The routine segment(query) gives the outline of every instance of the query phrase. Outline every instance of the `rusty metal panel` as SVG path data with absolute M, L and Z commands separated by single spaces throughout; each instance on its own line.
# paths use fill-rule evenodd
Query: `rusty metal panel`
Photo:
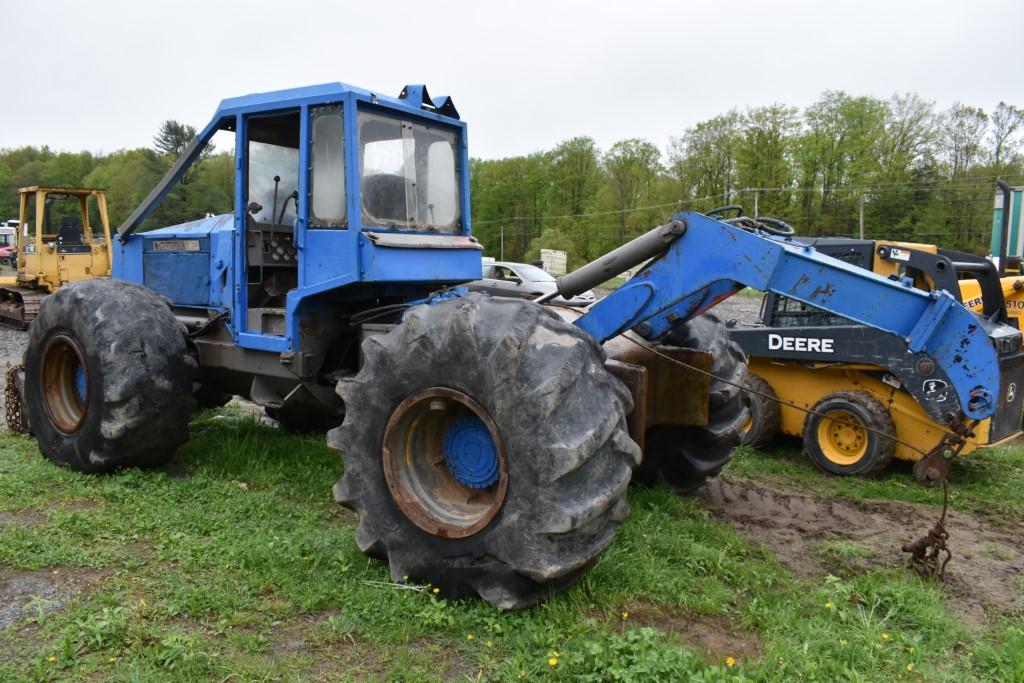
M 705 426 L 708 421 L 708 396 L 710 388 L 710 377 L 686 368 L 673 361 L 679 361 L 709 373 L 712 365 L 712 354 L 706 351 L 661 345 L 646 341 L 630 331 L 606 342 L 604 346 L 610 358 L 623 362 L 644 367 L 647 371 L 646 412 L 646 426 Z
M 685 425 L 702 426 L 707 425 L 709 418 L 708 398 L 710 389 L 710 380 L 708 376 L 681 366 L 661 356 L 654 356 L 653 362 L 648 365 L 648 405 L 652 407 L 648 411 L 648 427 L 663 425 Z M 709 373 L 712 366 L 712 353 L 705 351 L 666 346 L 657 346 L 658 352 Z
M 642 451 L 645 446 L 645 435 L 647 427 L 648 389 L 647 369 L 641 366 L 612 359 L 608 359 L 605 364 L 606 369 L 624 383 L 633 398 L 633 409 L 627 417 L 627 427 L 631 438 L 635 441 Z

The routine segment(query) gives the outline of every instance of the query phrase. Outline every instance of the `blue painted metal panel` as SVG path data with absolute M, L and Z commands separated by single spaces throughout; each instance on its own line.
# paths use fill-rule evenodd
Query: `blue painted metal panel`
M 602 342 L 632 327 L 649 340 L 661 338 L 675 322 L 692 318 L 745 286 L 780 294 L 904 338 L 910 351 L 923 350 L 951 377 L 967 416 L 978 419 L 986 417 L 995 409 L 994 400 L 984 401 L 999 395 L 999 365 L 994 345 L 975 316 L 943 291 L 923 292 L 819 253 L 807 245 L 756 235 L 695 213 L 684 213 L 673 218 L 686 222 L 687 231 L 670 245 L 668 252 L 651 263 L 626 285 L 590 307 L 575 323 Z M 637 297 L 638 286 L 649 285 L 650 297 Z
M 375 245 L 371 240 L 361 236 L 359 246 L 361 268 L 360 279 L 366 282 L 417 282 L 442 284 L 463 282 L 479 279 L 482 270 L 480 249 L 474 248 L 426 249 L 383 247 Z
M 188 306 L 208 306 L 210 296 L 209 253 L 151 253 L 144 256 L 144 282 L 145 286 L 165 296 L 177 305 Z

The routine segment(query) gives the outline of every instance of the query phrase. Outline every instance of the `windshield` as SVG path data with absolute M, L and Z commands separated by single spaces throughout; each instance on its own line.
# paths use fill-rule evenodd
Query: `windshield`
M 550 274 L 540 268 L 530 265 L 523 264 L 518 266 L 517 270 L 525 280 L 533 282 L 554 282 L 555 278 Z
M 423 123 L 363 112 L 359 112 L 360 166 L 363 224 L 370 225 L 455 232 L 459 224 L 459 175 L 456 133 Z

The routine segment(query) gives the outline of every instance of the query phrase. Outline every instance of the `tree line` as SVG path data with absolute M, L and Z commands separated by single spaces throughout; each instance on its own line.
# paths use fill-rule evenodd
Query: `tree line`
M 829 90 L 805 110 L 781 104 L 730 111 L 680 131 L 663 149 L 650 140 L 631 137 L 602 150 L 592 138 L 582 136 L 563 141 L 552 149 L 503 159 L 472 159 L 470 168 L 474 230 L 488 254 L 518 261 L 537 258 L 540 248 L 565 249 L 574 268 L 662 222 L 678 210 L 706 211 L 715 206 L 741 203 L 748 214 L 770 215 L 792 223 L 801 235 L 857 235 L 863 222 L 865 236 L 922 241 L 981 252 L 988 248 L 996 177 L 1004 177 L 1012 184 L 1024 184 L 1024 109 L 1001 101 L 990 111 L 958 103 L 943 111 L 913 93 L 882 99 Z M 192 127 L 168 120 L 161 126 L 151 147 L 123 150 L 104 155 L 87 152 L 56 152 L 44 146 L 0 150 L 0 218 L 17 216 L 17 188 L 36 184 L 106 188 L 112 224 L 116 227 L 151 190 L 196 132 Z M 148 221 L 149 225 L 169 225 L 231 210 L 234 183 L 232 151 L 214 150 L 195 167 Z

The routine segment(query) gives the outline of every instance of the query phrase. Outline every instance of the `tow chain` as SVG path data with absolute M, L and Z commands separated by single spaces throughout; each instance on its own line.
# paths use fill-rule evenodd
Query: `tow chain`
M 943 503 L 942 512 L 940 517 L 926 535 L 901 547 L 902 551 L 911 555 L 908 565 L 924 578 L 942 581 L 944 577 L 945 568 L 952 558 L 952 554 L 947 545 L 949 534 L 945 527 L 946 518 L 948 507 L 948 483 L 943 479 Z
M 977 422 L 973 420 L 964 420 L 951 426 L 952 432 L 944 434 L 938 445 L 927 452 L 890 434 L 862 425 L 862 429 L 901 444 L 923 455 L 922 459 L 915 463 L 915 479 L 927 486 L 933 486 L 941 481 L 944 493 L 942 512 L 939 519 L 928 533 L 923 537 L 901 546 L 903 552 L 911 553 L 910 565 L 923 576 L 941 581 L 944 577 L 945 568 L 953 556 L 947 545 L 949 534 L 945 527 L 948 504 L 948 488 L 947 475 L 953 459 L 960 453 Z M 623 338 L 642 348 L 689 370 L 807 414 L 815 415 L 827 420 L 836 420 L 827 415 L 729 380 L 670 356 L 623 334 Z
M 28 431 L 22 410 L 22 403 L 20 393 L 17 386 L 16 375 L 23 367 L 19 364 L 9 368 L 6 374 L 6 380 L 4 392 L 5 396 L 5 400 L 6 422 L 9 430 L 18 433 L 23 433 Z

